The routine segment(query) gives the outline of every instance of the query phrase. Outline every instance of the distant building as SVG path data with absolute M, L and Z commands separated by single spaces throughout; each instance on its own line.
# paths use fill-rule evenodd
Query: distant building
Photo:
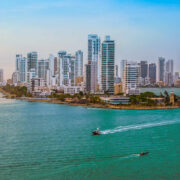
M 50 77 L 53 77 L 55 74 L 55 58 L 51 53 L 49 56 L 48 62 L 49 60 L 49 67 L 50 73 Z
M 115 105 L 124 104 L 129 104 L 130 102 L 130 98 L 128 97 L 121 96 L 117 97 L 119 96 L 113 96 L 115 97 L 112 96 L 110 97 L 100 97 L 101 100 L 109 104 Z
M 28 68 L 27 68 L 29 72 L 30 70 L 31 69 L 35 69 L 36 75 L 38 75 L 38 53 L 36 52 L 29 52 L 27 55 L 27 60 Z
M 140 64 L 140 73 L 141 81 L 141 85 L 146 85 L 145 82 L 145 80 L 148 76 L 148 65 L 147 61 L 141 61 Z
M 17 85 L 20 81 L 20 76 L 18 71 L 14 72 L 12 75 L 12 79 L 13 85 L 17 86 Z
M 29 69 L 31 70 L 27 72 L 27 89 L 30 93 L 31 91 L 31 85 L 32 87 L 31 80 L 34 78 L 36 78 L 36 70 L 34 69 Z
M 122 60 L 120 64 L 120 75 L 121 81 L 123 79 L 124 69 L 127 62 L 127 60 Z
M 70 54 L 68 54 L 64 51 L 60 51 L 58 54 L 58 65 L 57 67 L 58 71 L 57 69 L 58 75 L 58 82 L 59 86 L 74 86 L 75 84 L 75 56 L 73 56 Z
M 57 57 L 54 57 L 54 75 L 58 74 L 57 73 Z
M 118 65 L 115 65 L 114 70 L 114 77 L 119 77 L 119 70 Z
M 60 51 L 58 52 L 57 67 L 57 82 L 59 86 L 62 86 L 63 84 L 63 67 L 62 69 L 63 64 L 63 60 L 64 56 L 68 53 L 65 51 Z
M 100 39 L 97 35 L 93 34 L 89 34 L 91 35 L 88 35 L 88 65 L 90 65 L 91 66 L 90 71 L 85 71 L 91 74 L 85 75 L 91 78 L 90 86 L 90 91 L 91 93 L 95 93 L 97 91 L 98 83 L 100 88 L 101 88 L 101 66 L 100 49 Z M 90 82 L 85 82 L 88 83 Z
M 114 87 L 114 94 L 117 95 L 124 92 L 123 91 L 122 83 L 118 83 L 120 84 L 115 84 Z
M 175 72 L 174 78 L 174 82 L 175 82 L 180 78 L 179 73 L 180 72 Z
M 114 94 L 114 72 L 115 54 L 115 44 L 113 40 L 110 40 L 110 38 L 108 35 L 105 40 L 102 44 L 102 69 L 102 76 L 101 74 L 102 82 L 102 89 L 104 92 L 108 92 L 110 94 Z
M 150 84 L 155 84 L 156 82 L 156 64 L 155 63 L 151 63 L 150 65 L 149 63 L 149 74 Z
M 64 94 L 71 94 L 72 95 L 77 94 L 81 91 L 84 91 L 80 88 L 82 87 L 76 86 L 64 86 Z
M 139 90 L 138 86 L 139 82 L 138 83 L 139 77 L 139 66 L 137 62 L 127 62 L 124 69 L 123 82 L 123 92 L 126 94 L 139 94 Z
M 47 70 L 49 70 L 49 61 L 47 60 L 41 59 L 39 60 L 38 61 L 38 78 L 40 78 L 46 80 Z
M 121 83 L 121 78 L 119 77 L 115 77 L 114 80 L 114 84 L 117 84 Z
M 157 65 L 157 77 L 156 75 L 157 79 L 157 82 L 162 81 L 164 82 L 165 80 L 165 58 L 161 57 L 159 57 Z
M 179 88 L 180 86 L 180 79 L 177 79 L 175 83 L 175 86 Z
M 173 60 L 168 60 L 166 63 L 166 67 L 165 71 L 166 69 L 165 74 L 165 84 L 168 86 L 172 86 L 174 84 L 174 80 L 173 76 L 174 72 L 174 65 Z
M 83 77 L 83 52 L 80 50 L 78 50 L 75 55 L 75 77 Z
M 148 75 L 148 65 L 147 61 L 141 61 L 140 64 L 140 77 L 144 78 L 145 79 Z
M 22 58 L 22 54 L 17 54 L 16 57 L 16 70 L 14 71 L 19 72 L 20 70 L 20 64 L 23 57 Z
M 20 80 L 21 83 L 26 83 L 27 81 L 27 58 L 23 57 L 20 62 L 20 66 L 19 70 Z
M 0 83 L 3 83 L 4 80 L 3 69 L 0 69 Z
M 91 91 L 91 64 L 87 64 L 85 65 L 86 77 L 86 92 L 90 93 Z

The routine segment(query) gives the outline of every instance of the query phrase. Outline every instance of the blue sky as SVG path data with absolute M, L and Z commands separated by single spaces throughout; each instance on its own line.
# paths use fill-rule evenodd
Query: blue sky
M 23 53 L 25 56 L 28 51 L 39 51 L 39 57 L 47 57 L 51 53 L 55 54 L 60 50 L 66 50 L 73 53 L 78 49 L 82 49 L 85 54 L 84 60 L 86 63 L 87 43 L 87 35 L 90 33 L 95 33 L 101 36 L 102 40 L 106 34 L 116 41 L 116 62 L 118 66 L 121 59 L 136 60 L 147 60 L 150 62 L 156 62 L 159 56 L 163 56 L 167 59 L 174 59 L 176 63 L 176 70 L 180 71 L 180 0 L 85 0 L 25 0 L 7 0 L 9 1 L 0 0 L 0 68 L 4 68 L 7 77 L 10 77 L 15 65 L 15 53 Z

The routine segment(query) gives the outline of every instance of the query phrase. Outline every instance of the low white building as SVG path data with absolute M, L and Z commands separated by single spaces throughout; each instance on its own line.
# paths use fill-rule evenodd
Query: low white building
M 80 92 L 84 92 L 84 91 L 83 87 L 79 86 L 66 86 L 62 87 L 64 88 L 64 94 L 69 94 L 73 95 L 74 94 L 78 94 Z

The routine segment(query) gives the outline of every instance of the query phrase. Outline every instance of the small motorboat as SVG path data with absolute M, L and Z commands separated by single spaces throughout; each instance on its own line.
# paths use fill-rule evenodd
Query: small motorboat
M 93 136 L 98 135 L 102 134 L 101 133 L 98 127 L 97 129 L 92 132 L 92 134 Z
M 149 152 L 142 152 L 138 155 L 143 156 L 149 154 Z

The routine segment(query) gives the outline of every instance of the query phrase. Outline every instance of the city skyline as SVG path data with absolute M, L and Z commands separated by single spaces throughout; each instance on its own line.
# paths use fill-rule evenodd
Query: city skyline
M 59 50 L 66 50 L 69 52 L 74 52 L 78 49 L 82 50 L 84 54 L 84 65 L 87 60 L 87 34 L 98 34 L 101 38 L 102 41 L 107 33 L 116 43 L 115 64 L 119 64 L 122 59 L 137 61 L 144 60 L 150 62 L 156 62 L 159 57 L 164 57 L 167 59 L 173 59 L 176 65 L 175 71 L 179 71 L 180 63 L 180 44 L 179 35 L 180 23 L 176 20 L 180 15 L 180 2 L 175 0 L 167 1 L 156 1 L 152 0 L 146 1 L 141 0 L 133 1 L 120 1 L 115 0 L 97 1 L 98 0 L 84 2 L 80 0 L 75 2 L 71 1 L 33 1 L 26 1 L 16 0 L 10 3 L 1 2 L 0 15 L 0 22 L 1 28 L 0 33 L 2 34 L 0 47 L 1 51 L 0 56 L 0 68 L 4 69 L 4 75 L 6 79 L 11 77 L 11 75 L 14 70 L 14 56 L 19 53 L 25 54 L 32 51 L 37 51 L 40 59 L 43 57 L 48 57 L 50 53 L 56 55 Z

